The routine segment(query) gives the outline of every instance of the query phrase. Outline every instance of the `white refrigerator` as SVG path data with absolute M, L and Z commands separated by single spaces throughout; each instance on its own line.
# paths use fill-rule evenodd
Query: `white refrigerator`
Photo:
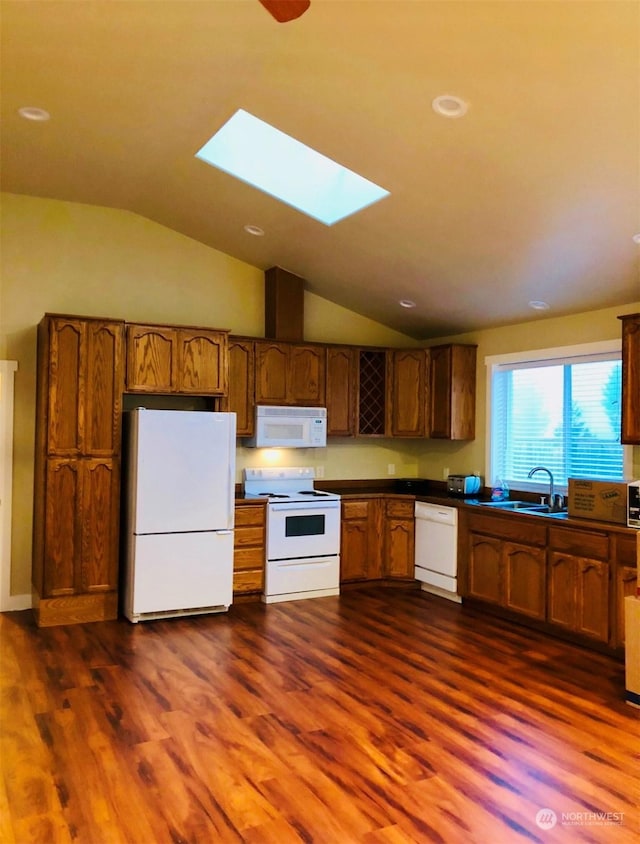
M 125 415 L 125 574 L 123 586 L 123 612 L 132 621 L 227 610 L 232 602 L 234 525 L 236 417 L 233 413 L 136 408 Z

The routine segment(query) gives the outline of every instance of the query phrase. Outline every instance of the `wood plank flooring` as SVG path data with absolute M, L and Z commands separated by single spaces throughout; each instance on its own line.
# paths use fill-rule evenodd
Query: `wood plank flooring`
M 624 703 L 624 664 L 419 592 L 379 589 L 346 591 L 343 596 L 277 604 L 239 604 L 227 614 L 132 624 L 122 621 L 37 629 L 29 612 L 1 614 L 0 842 L 21 844 L 210 844 L 217 842 L 351 844 L 566 842 L 610 842 L 636 844 L 640 841 L 640 711 Z

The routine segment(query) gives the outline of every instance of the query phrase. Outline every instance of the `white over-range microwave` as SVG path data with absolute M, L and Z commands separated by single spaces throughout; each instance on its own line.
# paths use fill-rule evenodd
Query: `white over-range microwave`
M 305 448 L 326 446 L 327 422 L 327 408 L 304 407 L 256 406 L 255 429 L 255 436 L 244 441 L 246 446 L 257 447 Z

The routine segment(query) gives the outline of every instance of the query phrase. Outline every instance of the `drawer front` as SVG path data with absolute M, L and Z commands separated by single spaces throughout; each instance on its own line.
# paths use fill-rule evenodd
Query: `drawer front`
M 386 503 L 386 513 L 388 517 L 405 518 L 413 519 L 414 513 L 414 501 L 394 500 L 388 500 Z
M 369 501 L 362 500 L 342 501 L 342 519 L 364 519 L 368 518 L 369 510 Z
M 242 571 L 234 574 L 233 579 L 233 589 L 234 593 L 238 593 L 263 591 L 264 583 L 264 574 L 262 570 L 255 570 L 253 571 Z
M 504 517 L 493 516 L 482 513 L 470 513 L 467 517 L 467 523 L 470 530 L 481 533 L 529 545 L 544 546 L 546 542 L 546 524 L 533 523 L 533 519 L 525 519 L 516 514 Z
M 236 528 L 234 540 L 234 546 L 236 549 L 250 546 L 265 546 L 265 531 L 263 526 L 254 527 Z
M 583 556 L 595 559 L 609 560 L 609 535 L 604 533 L 570 529 L 562 529 L 551 527 L 549 531 L 549 544 L 552 550 L 571 554 L 577 556 Z
M 234 571 L 243 571 L 243 570 L 263 568 L 265 557 L 264 548 L 237 548 L 234 552 L 234 558 L 233 563 L 234 567 Z
M 258 505 L 240 506 L 236 505 L 235 510 L 235 524 L 236 528 L 241 528 L 247 526 L 264 526 L 266 514 L 264 505 Z
M 618 564 L 630 567 L 637 567 L 638 552 L 637 548 L 640 541 L 640 531 L 637 535 L 615 534 L 616 552 L 616 557 Z

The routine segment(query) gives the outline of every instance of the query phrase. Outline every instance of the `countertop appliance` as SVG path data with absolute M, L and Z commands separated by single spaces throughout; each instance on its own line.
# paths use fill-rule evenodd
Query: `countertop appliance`
M 236 414 L 232 413 L 137 408 L 125 414 L 125 488 L 126 492 L 125 539 L 125 579 L 123 591 L 123 612 L 132 623 L 149 619 L 227 610 L 232 602 L 233 570 Z
M 265 574 L 265 588 L 262 600 L 269 603 L 328 596 L 339 594 L 340 561 L 340 495 L 314 489 L 314 469 L 307 467 L 290 467 L 284 468 L 266 467 L 262 468 L 245 468 L 244 473 L 244 492 L 246 497 L 267 498 L 267 556 Z
M 245 440 L 245 445 L 259 447 L 299 448 L 326 447 L 327 425 L 327 409 L 319 407 L 290 407 L 257 405 L 255 411 L 255 435 Z
M 459 603 L 462 599 L 457 593 L 457 520 L 458 514 L 456 508 L 415 501 L 415 565 L 414 576 L 421 584 L 421 589 Z
M 640 528 L 640 479 L 629 483 L 628 487 L 627 510 L 627 526 L 635 528 Z
M 482 486 L 481 479 L 478 475 L 450 474 L 447 480 L 447 488 L 450 495 L 460 496 L 460 497 L 477 495 L 480 491 Z

